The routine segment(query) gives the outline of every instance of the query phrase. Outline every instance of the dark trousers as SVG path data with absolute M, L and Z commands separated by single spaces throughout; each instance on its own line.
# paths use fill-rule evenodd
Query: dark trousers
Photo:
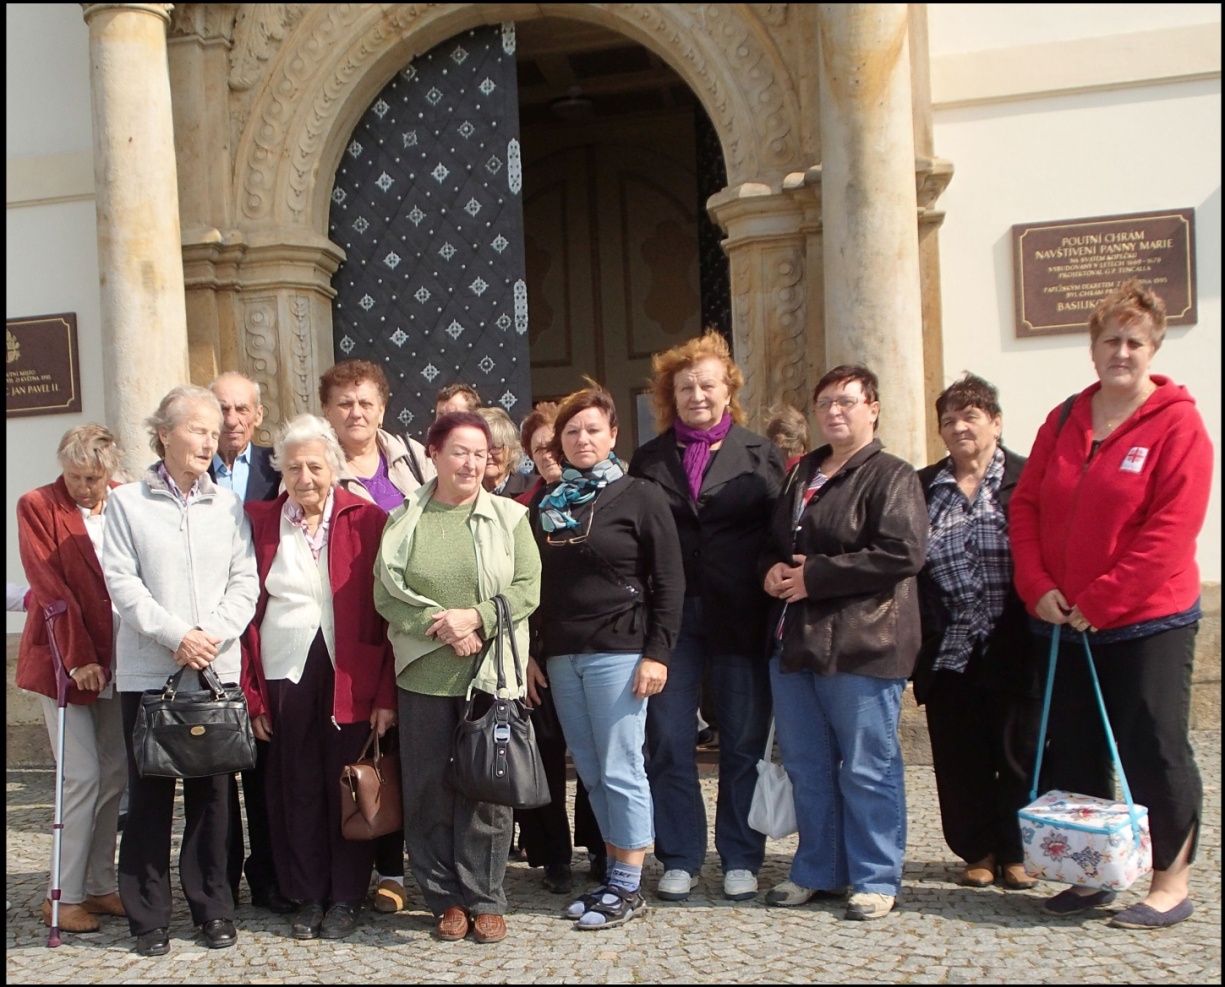
M 474 802 L 451 787 L 450 772 L 454 732 L 466 705 L 464 697 L 430 696 L 399 689 L 399 727 L 403 781 L 405 839 L 410 866 L 429 910 L 437 917 L 453 906 L 463 907 L 471 914 L 505 914 L 506 900 L 503 884 L 513 829 L 513 816 L 510 807 Z
M 242 805 L 245 809 L 248 853 L 244 859 L 244 848 L 242 818 L 238 797 L 238 786 L 235 777 L 231 775 L 230 854 L 228 864 L 229 880 L 236 894 L 244 871 L 253 898 L 263 895 L 278 887 L 274 866 L 265 790 L 269 743 L 256 740 L 257 759 L 255 768 L 241 772 L 242 792 Z
M 571 863 L 573 845 L 584 846 L 600 856 L 604 856 L 605 848 L 585 787 L 581 782 L 576 786 L 574 838 L 572 843 L 567 810 L 566 772 L 566 742 L 556 715 L 551 691 L 545 688 L 542 692 L 542 704 L 533 713 L 534 732 L 541 755 L 551 799 L 549 804 L 535 809 L 514 811 L 514 817 L 520 828 L 520 845 L 526 851 L 529 866 L 536 867 Z
M 1029 781 L 1035 763 L 1040 701 L 1027 697 L 1017 697 L 983 688 L 961 673 L 940 669 L 934 673 L 925 706 L 944 835 L 949 848 L 966 862 L 976 862 L 993 854 L 1001 865 L 1021 863 L 1024 858 L 1016 812 L 1029 802 Z
M 128 816 L 120 844 L 118 885 L 133 936 L 170 926 L 173 902 L 169 874 L 176 778 L 140 777 L 132 749 L 132 734 L 141 700 L 141 692 L 127 692 L 120 694 L 128 762 Z M 182 780 L 185 812 L 185 828 L 178 861 L 180 882 L 195 926 L 217 919 L 234 919 L 234 903 L 227 872 L 230 800 L 229 774 Z
M 1093 646 L 1093 657 L 1111 726 L 1134 801 L 1148 808 L 1154 869 L 1167 870 L 1173 865 L 1188 835 L 1197 828 L 1202 814 L 1202 784 L 1189 739 L 1189 716 L 1194 645 L 1198 624 L 1132 640 Z M 1048 730 L 1049 781 L 1052 787 L 1104 798 L 1114 798 L 1113 774 L 1108 745 L 1095 698 L 1080 636 L 1065 632 L 1060 646 Z M 1049 653 L 1049 641 L 1041 642 L 1044 655 Z M 1190 860 L 1196 855 L 1193 840 Z
M 284 895 L 298 901 L 359 903 L 366 897 L 374 856 L 373 841 L 349 841 L 340 831 L 340 778 L 344 765 L 357 760 L 370 733 L 370 722 L 333 724 L 334 672 L 321 633 L 312 644 L 301 679 L 296 684 L 288 679 L 268 680 L 269 715 L 272 725 L 267 781 L 268 813 L 276 872 Z

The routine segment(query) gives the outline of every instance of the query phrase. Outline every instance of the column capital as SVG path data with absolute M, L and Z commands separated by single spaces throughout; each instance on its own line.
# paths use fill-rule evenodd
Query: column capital
M 170 22 L 171 12 L 175 5 L 167 3 L 81 3 L 84 19 L 88 24 L 94 16 L 102 12 L 112 10 L 137 12 L 146 13 L 161 17 L 168 26 Z

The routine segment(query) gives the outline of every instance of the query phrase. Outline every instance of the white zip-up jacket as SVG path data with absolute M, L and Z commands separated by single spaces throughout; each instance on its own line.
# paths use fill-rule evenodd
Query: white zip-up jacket
M 103 569 L 107 588 L 121 619 L 115 662 L 117 687 L 121 692 L 159 689 L 179 668 L 173 656 L 187 631 L 196 628 L 223 639 L 212 667 L 222 682 L 239 682 L 241 665 L 239 639 L 255 613 L 259 584 L 249 521 L 236 494 L 218 487 L 206 474 L 199 477 L 199 488 L 186 505 L 171 491 L 153 465 L 140 480 L 117 488 L 110 495 L 106 515 Z

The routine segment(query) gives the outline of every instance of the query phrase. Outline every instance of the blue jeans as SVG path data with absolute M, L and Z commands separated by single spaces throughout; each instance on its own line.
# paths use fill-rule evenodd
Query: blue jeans
M 904 769 L 897 730 L 904 679 L 881 679 L 845 673 L 820 676 L 806 670 L 784 674 L 779 669 L 778 647 L 769 661 L 778 737 L 783 764 L 792 783 L 799 831 L 799 845 L 790 870 L 790 880 L 803 887 L 832 890 L 851 885 L 854 891 L 897 895 L 901 883 L 906 836 Z
M 633 680 L 642 655 L 638 653 L 590 653 L 549 657 L 547 671 L 559 720 L 577 772 L 589 794 L 592 808 L 604 839 L 620 849 L 635 850 L 649 848 L 654 838 L 652 807 L 643 756 L 647 702 L 634 697 Z
M 707 853 L 707 817 L 698 777 L 696 754 L 697 717 L 704 669 L 709 665 L 709 683 L 713 696 L 719 739 L 719 769 L 714 841 L 724 872 L 741 868 L 757 873 L 764 859 L 765 837 L 748 826 L 747 818 L 757 777 L 756 762 L 763 756 L 771 710 L 769 674 L 766 662 L 739 655 L 722 654 L 702 636 L 701 598 L 691 597 L 685 601 L 680 634 L 670 659 L 666 687 L 651 700 L 647 718 L 647 768 L 654 806 L 657 832 L 654 853 L 666 870 L 679 869 L 698 875 Z

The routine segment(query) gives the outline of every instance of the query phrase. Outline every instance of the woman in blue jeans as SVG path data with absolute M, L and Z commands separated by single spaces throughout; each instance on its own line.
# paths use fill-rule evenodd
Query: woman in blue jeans
M 781 456 L 771 442 L 741 426 L 746 417 L 736 397 L 745 381 L 722 336 L 712 331 L 654 356 L 653 397 L 659 436 L 640 447 L 631 461 L 630 474 L 651 480 L 664 492 L 677 527 L 686 577 L 686 595 L 679 641 L 673 651 L 666 688 L 651 702 L 647 722 L 647 769 L 651 784 L 657 831 L 654 854 L 665 867 L 656 892 L 663 900 L 686 900 L 695 884 L 707 850 L 707 819 L 696 764 L 695 731 L 704 672 L 711 690 L 719 736 L 718 796 L 715 823 L 715 845 L 722 863 L 724 896 L 731 900 L 750 900 L 757 892 L 757 873 L 764 859 L 765 836 L 749 827 L 747 819 L 769 725 L 771 702 L 765 647 L 769 597 L 764 594 L 756 569 L 784 472 Z
M 803 458 L 791 472 L 775 510 L 768 548 L 763 556 L 764 590 L 777 599 L 771 619 L 775 641 L 770 666 L 780 751 L 794 794 L 800 841 L 788 879 L 766 895 L 768 904 L 794 907 L 820 896 L 839 896 L 851 886 L 846 919 L 880 919 L 892 910 L 900 885 L 906 837 L 906 813 L 903 766 L 897 730 L 902 692 L 919 651 L 920 625 L 916 576 L 924 564 L 928 532 L 927 510 L 917 474 L 906 462 L 888 454 L 873 436 L 880 410 L 877 378 L 866 366 L 844 365 L 827 372 L 814 390 L 814 413 L 827 443 Z
M 654 839 L 653 814 L 643 755 L 648 698 L 658 694 L 667 680 L 668 663 L 677 635 L 684 592 L 684 576 L 675 526 L 662 493 L 652 484 L 628 477 L 612 451 L 617 435 L 617 411 L 609 393 L 593 384 L 563 400 L 557 415 L 551 451 L 563 467 L 561 478 L 547 487 L 533 526 L 542 562 L 539 651 L 545 661 L 558 716 L 580 780 L 586 788 L 607 849 L 608 869 L 605 883 L 572 903 L 565 912 L 580 930 L 603 930 L 625 923 L 647 908 L 640 889 L 643 860 Z

